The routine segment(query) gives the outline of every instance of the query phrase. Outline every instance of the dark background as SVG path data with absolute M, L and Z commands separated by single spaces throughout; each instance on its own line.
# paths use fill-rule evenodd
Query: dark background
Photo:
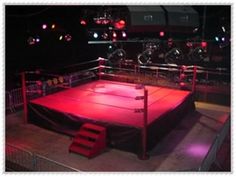
M 89 15 L 92 16 L 100 9 L 104 8 L 104 6 L 17 6 L 7 5 L 5 8 L 5 30 L 6 34 L 5 43 L 6 48 L 5 55 L 6 79 L 6 89 L 11 89 L 19 86 L 19 78 L 17 74 L 21 71 L 41 68 L 56 72 L 57 69 L 62 68 L 67 65 L 95 59 L 101 56 L 106 57 L 107 45 L 88 45 L 88 35 L 87 30 L 95 26 L 90 23 L 85 27 L 80 24 L 80 19 L 85 9 L 89 9 Z M 211 46 L 210 55 L 223 55 L 225 60 L 214 64 L 216 68 L 221 66 L 230 68 L 230 45 L 223 48 L 219 48 L 218 44 L 215 43 L 214 39 L 216 35 L 220 35 L 221 31 L 221 26 L 224 25 L 230 35 L 230 28 L 231 6 L 191 6 L 199 13 L 200 21 L 200 29 L 197 35 L 201 36 L 202 33 L 201 28 L 203 21 L 204 8 L 207 7 L 206 12 L 205 38 Z M 37 34 L 40 36 L 40 42 L 36 45 L 28 45 L 27 41 L 28 37 Z M 71 42 L 59 41 L 58 38 L 59 34 L 67 34 L 67 33 L 71 34 L 72 38 Z M 41 25 L 44 23 L 50 24 L 55 23 L 56 25 L 56 30 L 42 30 Z M 185 39 L 191 34 L 176 34 L 171 34 L 185 43 Z M 129 37 L 144 37 L 149 35 L 148 33 L 144 33 L 132 34 L 128 34 Z M 110 6 L 111 9 L 122 9 L 121 11 L 125 13 L 127 10 L 127 6 Z M 130 45 L 130 49 L 140 50 L 141 46 L 139 45 Z M 170 35 L 170 34 L 166 34 L 166 38 Z

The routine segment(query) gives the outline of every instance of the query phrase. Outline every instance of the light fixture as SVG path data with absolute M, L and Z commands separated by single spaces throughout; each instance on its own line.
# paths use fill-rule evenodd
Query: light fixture
M 37 36 L 35 40 L 37 43 L 40 42 L 40 38 Z
M 151 63 L 152 55 L 154 50 L 150 48 L 147 49 L 143 52 L 137 56 L 138 62 L 139 64 L 144 65 Z
M 127 37 L 127 35 L 125 31 L 122 31 L 122 37 L 125 38 Z
M 28 44 L 30 45 L 34 45 L 36 42 L 35 37 L 34 39 L 31 35 L 27 40 Z
M 126 53 L 124 49 L 118 48 L 120 49 L 117 49 L 108 56 L 109 61 L 112 65 L 116 65 L 125 60 L 126 58 Z
M 122 20 L 116 20 L 114 23 L 114 27 L 117 29 L 124 29 L 126 25 L 126 24 L 125 20 L 121 19 Z
M 93 36 L 96 40 L 98 38 L 98 34 L 99 33 L 95 32 L 94 31 Z
M 54 24 L 52 24 L 51 27 L 51 29 L 55 29 L 56 25 Z
M 198 62 L 199 62 L 203 61 L 206 56 L 206 51 L 201 47 L 197 47 L 190 53 L 189 57 L 190 55 L 190 60 L 195 63 Z
M 109 36 L 108 33 L 104 32 L 102 35 L 102 38 L 106 40 L 110 37 Z
M 80 22 L 81 25 L 86 26 L 87 24 L 86 20 L 85 19 L 81 19 Z
M 112 33 L 112 37 L 115 38 L 117 37 L 117 34 L 114 30 Z
M 183 60 L 184 59 L 183 52 L 178 48 L 172 48 L 171 50 L 166 53 L 165 58 L 165 62 L 169 64 L 180 64 Z
M 72 36 L 70 34 L 66 34 L 65 36 L 65 40 L 68 42 L 72 40 Z
M 45 24 L 43 24 L 42 27 L 42 29 L 45 29 L 43 30 L 47 29 L 47 25 Z
M 159 35 L 160 37 L 164 37 L 165 34 L 164 31 L 160 31 Z
M 63 39 L 63 35 L 60 35 L 59 38 L 59 40 L 62 40 Z

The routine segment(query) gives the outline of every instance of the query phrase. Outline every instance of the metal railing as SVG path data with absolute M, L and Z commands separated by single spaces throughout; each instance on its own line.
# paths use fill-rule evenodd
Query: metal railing
M 144 80 L 143 82 L 148 82 L 145 84 L 151 84 L 163 86 L 179 87 L 179 85 L 173 85 L 173 83 L 179 82 L 178 74 L 184 73 L 186 77 L 185 82 L 190 85 L 193 81 L 192 76 L 193 76 L 194 66 L 185 66 L 185 70 L 181 70 L 181 66 L 174 64 L 166 64 L 144 65 L 136 65 L 132 68 L 126 68 L 111 66 L 107 66 L 103 64 L 109 59 L 99 58 L 98 59 L 76 64 L 68 67 L 75 67 L 89 63 L 98 62 L 99 66 L 90 68 L 67 74 L 63 76 L 64 80 L 68 85 L 68 87 L 72 87 L 78 85 L 82 81 L 89 79 L 96 78 L 94 77 L 104 75 L 108 76 L 111 75 L 112 77 L 117 76 L 114 72 L 109 71 L 122 71 L 126 72 L 131 76 L 130 72 L 134 74 L 138 80 L 137 82 Z M 227 77 L 231 74 L 224 68 L 214 68 L 216 69 L 202 67 L 200 66 L 196 66 L 197 68 L 196 73 L 197 71 L 196 85 L 203 83 L 210 83 L 210 77 L 214 76 L 218 79 L 221 77 Z M 12 112 L 17 108 L 23 105 L 23 101 L 22 90 L 21 88 L 17 88 L 6 92 L 6 109 Z M 44 83 L 42 84 L 46 86 L 43 88 L 43 96 L 52 93 L 56 92 L 63 88 L 55 86 L 48 86 Z M 30 94 L 28 94 L 28 99 L 30 100 L 41 96 L 33 92 Z M 40 88 L 35 84 L 27 86 L 27 90 L 35 90 Z M 169 78 L 170 82 L 163 82 L 160 78 Z M 145 78 L 139 77 L 137 78 L 138 74 L 145 74 Z M 154 79 L 149 80 L 150 76 Z M 225 80 L 224 78 L 221 80 Z
M 6 169 L 9 171 L 33 171 L 58 172 L 62 172 L 66 171 L 75 172 L 80 171 L 66 165 L 47 158 L 40 155 L 36 154 L 33 153 L 10 144 L 6 144 L 5 155 Z

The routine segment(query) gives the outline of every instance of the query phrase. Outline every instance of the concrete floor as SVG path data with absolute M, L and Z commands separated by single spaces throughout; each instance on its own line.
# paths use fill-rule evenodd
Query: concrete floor
M 6 143 L 25 149 L 29 151 L 46 157 L 53 160 L 82 171 L 111 171 L 115 172 L 126 171 L 130 172 L 135 171 L 197 171 L 201 165 L 207 153 L 217 134 L 222 127 L 227 118 L 229 118 L 230 108 L 228 107 L 210 104 L 200 103 L 199 102 L 195 104 L 197 108 L 195 112 L 186 116 L 175 129 L 168 134 L 150 153 L 150 158 L 147 160 L 138 160 L 137 155 L 115 149 L 108 149 L 102 154 L 92 159 L 88 159 L 80 155 L 68 152 L 68 148 L 72 141 L 70 137 L 47 130 L 41 128 L 31 124 L 23 124 L 22 112 L 6 115 Z M 213 171 L 230 171 L 230 136 L 227 137 L 218 153 L 218 162 L 220 162 L 220 166 L 213 164 L 210 170 Z M 204 144 L 205 150 L 200 154 L 190 154 L 187 148 L 194 144 Z

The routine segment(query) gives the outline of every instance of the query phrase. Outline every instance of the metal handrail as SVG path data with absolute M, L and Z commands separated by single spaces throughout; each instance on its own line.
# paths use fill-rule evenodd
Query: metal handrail
M 22 148 L 17 147 L 11 144 L 7 143 L 6 146 L 6 153 L 5 157 L 6 161 L 14 163 L 19 165 L 27 169 L 27 170 L 38 171 L 49 171 L 51 168 L 50 167 L 54 166 L 53 171 L 63 171 L 62 168 L 65 171 L 73 171 L 77 172 L 80 171 L 74 168 L 48 158 L 38 154 L 36 154 Z M 42 165 L 40 163 L 42 159 L 43 161 L 44 166 L 42 169 Z M 19 160 L 19 156 L 23 158 L 21 158 Z

